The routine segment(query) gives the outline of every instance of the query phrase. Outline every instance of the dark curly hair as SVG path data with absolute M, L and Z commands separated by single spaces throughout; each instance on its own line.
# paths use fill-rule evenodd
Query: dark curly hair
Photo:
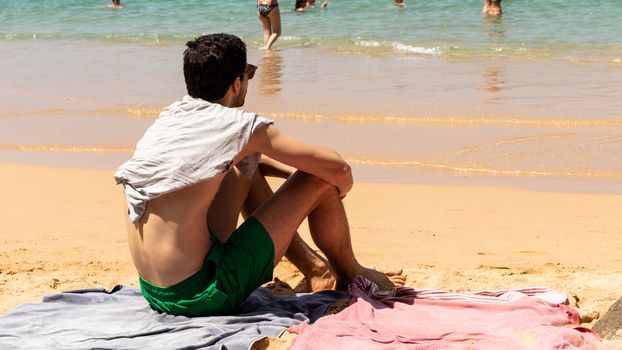
M 247 61 L 245 44 L 239 37 L 229 34 L 219 33 L 200 36 L 192 41 L 186 43 L 187 48 L 184 52 L 184 64 L 183 68 L 187 91 L 190 96 L 212 102 L 221 99 L 237 76 L 243 76 Z

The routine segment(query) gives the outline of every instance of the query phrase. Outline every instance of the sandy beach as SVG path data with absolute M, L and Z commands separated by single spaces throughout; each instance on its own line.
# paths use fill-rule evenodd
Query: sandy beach
M 583 323 L 589 327 L 619 298 L 622 290 L 622 228 L 622 195 L 553 193 L 494 187 L 413 185 L 358 183 L 345 200 L 355 251 L 363 263 L 381 268 L 403 267 L 408 276 L 408 285 L 419 288 L 435 288 L 453 291 L 471 291 L 531 286 L 547 286 L 567 293 L 571 304 L 581 313 Z M 0 312 L 4 314 L 22 303 L 39 302 L 43 296 L 66 290 L 93 287 L 110 288 L 117 284 L 136 285 L 137 279 L 126 244 L 123 218 L 125 207 L 120 186 L 115 186 L 111 171 L 44 167 L 0 162 L 0 210 L 4 213 L 0 217 Z M 302 278 L 292 265 L 285 261 L 277 267 L 275 276 L 295 286 Z M 308 239 L 308 230 L 301 228 L 302 235 Z
M 0 3 L 0 212 L 0 316 L 25 303 L 39 303 L 43 296 L 77 289 L 139 284 L 127 244 L 124 218 L 126 206 L 121 187 L 114 184 L 113 170 L 130 157 L 138 140 L 168 104 L 186 95 L 182 59 L 186 42 L 203 33 L 228 32 L 247 42 L 247 61 L 259 67 L 242 108 L 275 120 L 276 127 L 302 140 L 336 150 L 354 167 L 355 186 L 345 199 L 355 253 L 362 263 L 382 269 L 404 268 L 408 286 L 453 291 L 472 291 L 544 286 L 564 292 L 585 326 L 591 328 L 622 295 L 622 84 L 622 59 L 618 32 L 622 2 L 598 2 L 588 8 L 569 1 L 507 2 L 502 17 L 481 16 L 481 1 L 409 2 L 405 8 L 370 0 L 341 2 L 299 13 L 291 6 L 281 6 L 283 31 L 273 50 L 263 50 L 261 29 L 255 3 L 185 0 L 182 7 L 148 0 L 124 0 L 124 9 L 112 9 L 107 1 L 30 1 Z M 293 287 L 301 285 L 302 274 L 286 259 L 276 267 L 275 276 Z M 272 350 L 286 348 L 292 336 L 263 343 Z M 310 243 L 310 233 L 304 224 L 298 232 Z M 622 349 L 622 336 L 609 342 Z

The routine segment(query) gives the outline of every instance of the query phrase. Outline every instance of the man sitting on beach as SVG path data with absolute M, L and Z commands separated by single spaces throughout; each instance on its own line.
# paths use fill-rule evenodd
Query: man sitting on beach
M 243 105 L 249 82 L 257 68 L 246 62 L 246 46 L 238 37 L 227 34 L 211 34 L 189 41 L 184 56 L 184 73 L 188 95 L 164 109 L 137 144 L 134 156 L 115 172 L 116 182 L 123 184 L 128 206 L 128 238 L 131 254 L 139 275 L 141 290 L 153 309 L 170 314 L 193 316 L 231 313 L 260 285 L 271 280 L 274 267 L 285 254 L 306 275 L 310 291 L 328 288 L 345 289 L 355 276 L 362 275 L 385 290 L 404 284 L 405 278 L 400 271 L 385 274 L 360 265 L 353 254 L 346 215 L 341 200 L 352 189 L 353 181 L 350 166 L 334 151 L 297 140 L 276 128 L 271 120 L 235 109 Z M 313 240 L 325 255 L 328 262 L 311 250 L 295 232 L 306 217 Z M 263 175 L 288 174 L 288 168 L 296 170 L 273 195 Z M 248 216 L 236 230 L 239 213 Z

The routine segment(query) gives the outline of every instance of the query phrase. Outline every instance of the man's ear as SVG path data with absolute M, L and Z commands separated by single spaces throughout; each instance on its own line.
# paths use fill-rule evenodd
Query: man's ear
M 239 76 L 237 77 L 236 77 L 234 81 L 231 85 L 230 88 L 234 94 L 238 94 L 240 92 L 241 86 L 242 84 Z

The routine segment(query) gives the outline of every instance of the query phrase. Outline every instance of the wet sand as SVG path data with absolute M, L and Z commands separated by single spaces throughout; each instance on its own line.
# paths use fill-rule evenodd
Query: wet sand
M 336 149 L 359 169 L 358 179 L 365 180 L 373 176 L 382 182 L 498 185 L 554 191 L 622 193 L 622 121 L 617 111 L 622 109 L 621 93 L 622 65 L 608 58 L 578 61 L 572 57 L 491 58 L 463 58 L 453 54 L 446 56 L 389 54 L 372 51 L 355 53 L 334 49 L 309 47 L 264 52 L 250 46 L 249 61 L 260 66 L 251 84 L 244 109 L 275 118 L 277 127 L 306 140 Z M 75 167 L 113 169 L 129 156 L 134 145 L 162 108 L 185 95 L 181 64 L 182 43 L 170 43 L 137 45 L 113 42 L 98 44 L 86 41 L 37 42 L 2 42 L 5 64 L 0 67 L 0 104 L 0 161 Z M 42 55 L 45 60 L 32 60 Z
M 588 326 L 605 313 L 610 305 L 619 298 L 622 288 L 622 230 L 622 195 L 543 192 L 485 186 L 410 185 L 359 182 L 345 200 L 351 228 L 354 248 L 361 262 L 381 268 L 403 267 L 408 276 L 408 286 L 463 291 L 531 286 L 548 286 L 566 293 Z M 111 170 L 71 169 L 0 163 L 0 212 L 0 313 L 6 313 L 21 303 L 38 302 L 44 295 L 72 289 L 95 287 L 110 288 L 117 284 L 137 285 L 137 278 L 127 249 L 123 218 L 125 209 L 121 189 L 114 185 Z M 290 263 L 282 262 L 274 275 L 294 286 L 302 280 L 299 273 Z M 308 230 L 302 228 L 302 235 L 308 239 Z

